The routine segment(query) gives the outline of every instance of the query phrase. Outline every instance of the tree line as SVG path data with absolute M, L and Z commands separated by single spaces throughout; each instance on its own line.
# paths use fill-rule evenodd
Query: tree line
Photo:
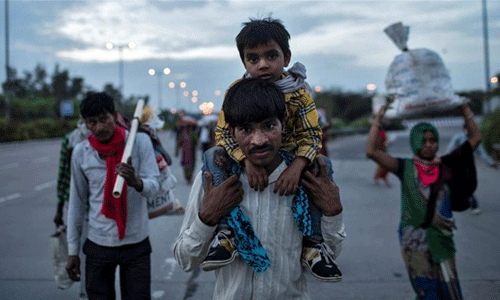
M 60 118 L 60 103 L 65 100 L 73 100 L 77 105 L 87 92 L 96 91 L 93 87 L 86 85 L 83 77 L 72 77 L 67 69 L 62 70 L 57 63 L 51 75 L 42 64 L 37 64 L 33 71 L 24 71 L 21 75 L 13 68 L 9 69 L 9 80 L 2 83 L 4 93 L 0 99 L 0 110 L 1 116 L 5 115 L 5 93 L 9 93 L 11 100 L 11 117 L 15 120 L 24 120 L 49 117 Z M 332 88 L 315 94 L 316 106 L 325 109 L 328 119 L 338 119 L 348 123 L 371 114 L 372 107 L 371 102 L 373 94 L 366 91 L 358 92 L 347 92 L 339 88 Z M 125 99 L 119 89 L 115 88 L 112 83 L 106 83 L 102 89 L 115 99 L 120 110 L 126 115 L 133 113 L 133 109 L 129 106 L 134 106 L 139 98 L 149 100 L 149 95 L 131 96 Z M 478 90 L 457 92 L 460 95 L 471 99 L 472 110 L 477 114 L 481 114 L 485 96 L 484 91 Z M 500 83 L 496 82 L 490 94 L 500 96 Z M 30 106 L 31 110 L 23 110 L 23 106 Z M 500 79 L 500 72 L 495 76 Z
M 78 76 L 72 77 L 68 69 L 61 69 L 57 63 L 51 75 L 42 64 L 37 64 L 33 71 L 24 71 L 20 75 L 15 68 L 9 68 L 8 73 L 8 78 L 2 83 L 3 93 L 0 97 L 0 116 L 5 116 L 6 106 L 5 94 L 8 93 L 10 101 L 10 117 L 14 120 L 20 121 L 39 118 L 61 118 L 60 107 L 62 101 L 71 100 L 77 104 L 84 97 L 86 93 L 96 91 L 92 86 L 86 85 L 83 77 Z M 134 105 L 140 97 L 147 100 L 149 96 L 132 96 L 124 98 L 120 90 L 114 87 L 112 83 L 106 83 L 102 90 L 112 96 L 121 110 L 129 111 L 128 105 Z M 32 107 L 28 110 L 24 107 Z

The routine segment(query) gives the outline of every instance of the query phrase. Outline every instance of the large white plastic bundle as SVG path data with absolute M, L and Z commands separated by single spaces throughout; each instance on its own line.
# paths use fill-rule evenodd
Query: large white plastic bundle
M 400 22 L 387 27 L 384 31 L 393 41 L 396 45 L 403 53 L 395 57 L 389 68 L 385 82 L 387 92 L 394 100 L 391 108 L 386 112 L 386 117 L 401 118 L 416 118 L 424 116 L 430 113 L 437 113 L 450 110 L 464 103 L 464 99 L 455 94 L 451 83 L 451 79 L 448 71 L 439 55 L 435 52 L 428 49 L 419 49 L 407 50 L 407 43 L 409 31 L 409 27 Z
M 154 196 L 147 199 L 148 217 L 151 219 L 161 216 L 177 215 L 181 215 L 185 212 L 184 208 L 176 197 L 175 193 L 174 193 L 177 182 L 175 176 L 171 173 L 170 168 L 161 153 L 155 151 L 157 163 L 160 173 L 159 181 L 160 183 L 160 192 Z

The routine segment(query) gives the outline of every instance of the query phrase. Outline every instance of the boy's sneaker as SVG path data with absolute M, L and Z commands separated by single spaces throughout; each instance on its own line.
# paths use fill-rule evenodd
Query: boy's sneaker
M 231 263 L 235 258 L 238 252 L 235 248 L 233 241 L 234 239 L 234 235 L 231 230 L 223 229 L 218 232 L 210 246 L 208 254 L 204 261 L 201 263 L 202 270 L 207 271 L 211 271 L 219 268 Z
M 303 247 L 301 259 L 304 266 L 308 267 L 314 277 L 321 281 L 331 282 L 338 281 L 342 280 L 342 274 L 340 270 L 334 260 L 334 256 L 333 252 L 329 246 L 323 242 L 321 243 L 315 243 L 308 241 L 305 242 Z

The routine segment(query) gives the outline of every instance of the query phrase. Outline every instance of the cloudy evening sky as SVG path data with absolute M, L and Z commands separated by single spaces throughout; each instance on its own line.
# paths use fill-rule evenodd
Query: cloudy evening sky
M 390 24 L 401 21 L 410 27 L 409 49 L 428 48 L 439 53 L 451 75 L 453 87 L 458 90 L 485 89 L 485 81 L 482 14 L 481 0 L 461 1 L 254 1 L 227 0 L 223 1 L 151 1 L 145 0 L 117 1 L 55 1 L 35 0 L 29 1 L 9 0 L 10 64 L 21 77 L 24 70 L 33 71 L 38 62 L 52 75 L 56 63 L 63 69 L 68 69 L 71 77 L 83 77 L 86 84 L 100 91 L 107 82 L 119 86 L 119 52 L 116 48 L 109 50 L 104 46 L 109 41 L 117 45 L 133 42 L 137 45 L 134 49 L 123 49 L 124 73 L 124 96 L 149 94 L 155 102 L 159 94 L 158 77 L 147 74 L 150 67 L 160 70 L 168 66 L 172 73 L 160 77 L 164 108 L 176 106 L 176 92 L 167 87 L 168 81 L 186 81 L 187 90 L 199 90 L 199 101 L 214 101 L 217 108 L 222 102 L 222 96 L 215 96 L 215 90 L 225 90 L 230 83 L 245 72 L 233 40 L 248 17 L 265 17 L 269 15 L 281 19 L 291 35 L 292 63 L 300 60 L 307 68 L 310 85 L 326 88 L 340 88 L 346 91 L 362 91 L 368 83 L 376 84 L 378 93 L 385 93 L 384 80 L 390 63 L 400 52 L 382 30 Z M 490 62 L 490 76 L 500 72 L 500 1 L 488 0 L 488 14 Z M 0 82 L 5 81 L 5 32 L 3 26 L 0 35 L 2 48 Z M 196 106 L 181 95 L 179 99 L 181 107 L 193 110 Z M 4 25 L 5 5 L 1 4 L 1 20 Z

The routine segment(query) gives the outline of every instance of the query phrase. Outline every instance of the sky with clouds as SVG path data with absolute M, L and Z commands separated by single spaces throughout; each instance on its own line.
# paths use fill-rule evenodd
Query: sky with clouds
M 10 65 L 22 76 L 23 71 L 33 71 L 38 62 L 52 74 L 56 64 L 62 69 L 68 69 L 71 77 L 83 77 L 86 84 L 100 91 L 107 82 L 119 86 L 119 63 L 120 51 L 116 48 L 108 50 L 105 46 L 108 41 L 116 45 L 137 44 L 134 49 L 123 48 L 122 55 L 124 70 L 124 96 L 149 94 L 154 102 L 161 94 L 163 99 L 160 106 L 164 108 L 178 106 L 192 111 L 203 101 L 213 101 L 218 108 L 222 103 L 222 95 L 216 96 L 215 90 L 224 91 L 233 80 L 242 76 L 244 71 L 234 40 L 244 22 L 251 18 L 272 16 L 281 19 L 291 35 L 292 63 L 298 61 L 306 65 L 308 83 L 325 88 L 339 88 L 345 91 L 363 91 L 368 83 L 376 84 L 378 93 L 385 93 L 384 81 L 390 64 L 400 51 L 382 30 L 391 24 L 400 21 L 410 27 L 408 49 L 425 48 L 438 52 L 450 73 L 455 90 L 485 89 L 482 7 L 480 0 L 460 1 L 455 0 L 413 1 L 354 1 L 350 0 L 324 1 L 244 1 L 236 0 L 176 1 L 126 0 L 105 1 L 101 0 L 56 1 L 36 0 L 27 1 L 9 0 L 9 13 Z M 500 72 L 500 0 L 487 0 L 491 77 Z M 186 81 L 188 91 L 195 89 L 199 92 L 199 102 L 194 104 L 177 89 L 169 89 L 167 83 Z M 158 77 L 147 74 L 150 68 L 160 70 L 166 67 L 171 69 L 171 74 Z M 5 50 L 5 29 L 0 32 L 2 50 Z M 5 21 L 5 4 L 1 4 L 1 21 Z M 5 81 L 5 72 L 0 72 L 0 82 Z M 1 62 L 5 67 L 5 56 L 2 52 Z

